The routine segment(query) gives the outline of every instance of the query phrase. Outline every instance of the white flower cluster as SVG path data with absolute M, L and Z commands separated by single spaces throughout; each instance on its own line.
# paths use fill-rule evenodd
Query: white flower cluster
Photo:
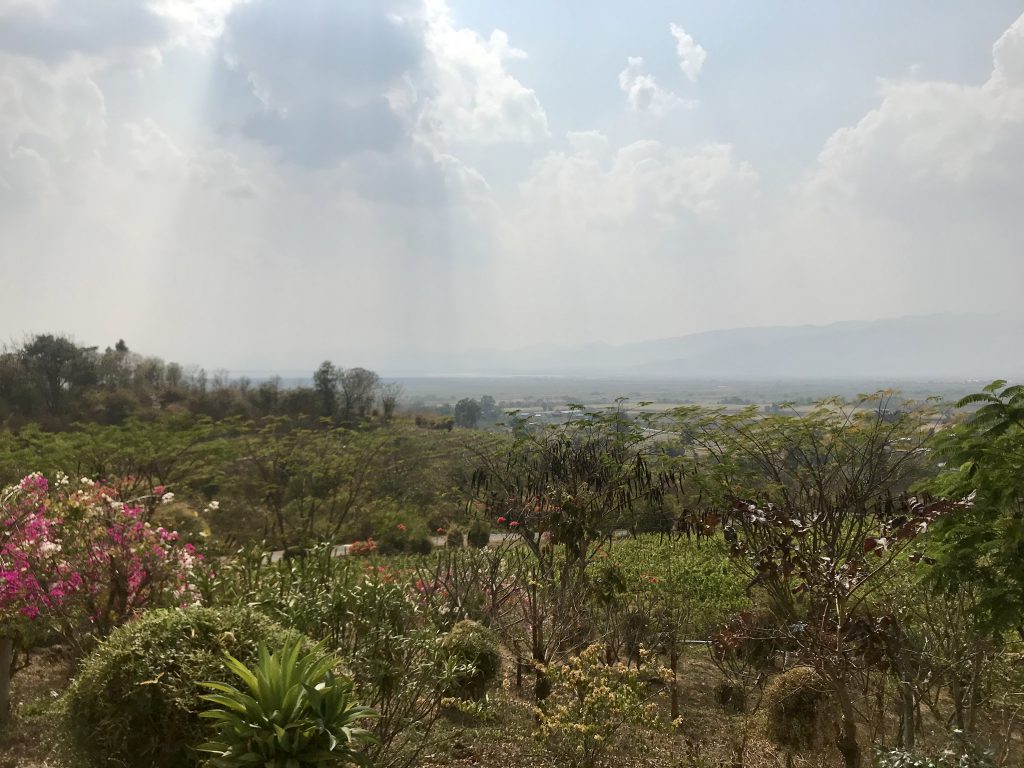
M 166 504 L 173 502 L 175 497 L 174 493 L 170 492 L 165 492 L 161 498 L 161 503 Z

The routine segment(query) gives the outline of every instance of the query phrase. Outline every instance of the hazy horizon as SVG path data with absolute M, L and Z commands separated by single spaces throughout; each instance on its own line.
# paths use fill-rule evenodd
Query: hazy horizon
M 718 380 L 735 382 L 754 381 L 796 382 L 861 381 L 885 386 L 898 382 L 988 382 L 999 378 L 1024 379 L 1024 359 L 1020 357 L 1018 340 L 1024 333 L 1024 318 L 1011 315 L 961 314 L 944 313 L 867 321 L 850 321 L 830 324 L 719 329 L 701 333 L 615 345 L 599 341 L 576 344 L 550 342 L 513 349 L 484 348 L 428 354 L 415 351 L 332 361 L 343 368 L 370 367 L 388 379 L 510 380 L 523 379 L 627 380 L 688 382 Z M 172 360 L 189 368 L 205 368 L 207 372 L 256 380 L 280 378 L 292 383 L 308 383 L 323 357 L 315 356 L 299 367 L 256 366 L 235 369 L 215 361 Z M 77 344 L 100 349 L 111 347 L 69 335 Z M 135 354 L 168 358 L 157 351 L 129 347 Z M 10 340 L 7 349 L 18 349 L 18 340 Z
M 1024 275 L 1019 207 L 1024 190 L 1024 0 L 969 4 L 951 2 L 777 4 L 551 3 L 480 4 L 462 0 L 118 0 L 93 5 L 66 0 L 0 0 L 0 327 L 6 340 L 59 331 L 101 348 L 123 337 L 134 351 L 227 370 L 308 370 L 326 357 L 343 365 L 392 366 L 395 359 L 460 360 L 479 350 L 515 351 L 540 345 L 633 344 L 723 329 L 803 326 L 953 313 L 1018 314 Z

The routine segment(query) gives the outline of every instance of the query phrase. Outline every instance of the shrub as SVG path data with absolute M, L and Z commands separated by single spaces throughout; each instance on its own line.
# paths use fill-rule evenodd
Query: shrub
M 490 539 L 490 526 L 481 519 L 476 519 L 471 525 L 467 533 L 468 544 L 472 547 L 477 548 L 482 548 L 488 546 Z
M 379 553 L 383 555 L 410 553 L 411 554 L 429 554 L 433 548 L 429 533 L 425 523 L 421 521 L 407 523 L 400 522 L 382 530 L 377 541 Z
M 349 555 L 358 556 L 370 556 L 376 553 L 377 549 L 377 545 L 373 538 L 371 537 L 363 541 L 354 541 L 349 547 Z
M 462 548 L 464 545 L 464 538 L 462 528 L 453 525 L 448 528 L 446 538 L 446 547 L 451 548 Z
M 713 633 L 711 649 L 715 660 L 721 664 L 740 663 L 762 672 L 775 667 L 780 648 L 780 621 L 771 611 L 764 609 L 751 609 L 740 613 L 734 617 L 723 627 Z
M 180 545 L 178 533 L 150 524 L 149 511 L 134 501 L 121 502 L 116 487 L 85 480 L 73 483 L 60 474 L 53 484 L 37 473 L 24 478 L 18 486 L 0 490 L 0 520 L 4 523 L 0 539 L 0 620 L 47 623 L 69 641 L 84 646 L 93 634 L 102 636 L 115 626 L 147 608 L 192 602 L 196 597 L 192 578 L 195 565 L 201 558 L 190 544 Z
M 488 688 L 496 679 L 501 667 L 501 659 L 497 640 L 493 632 L 479 623 L 471 620 L 464 620 L 457 623 L 448 634 L 442 636 L 440 643 L 443 653 L 457 662 L 464 671 L 455 675 L 454 683 L 448 694 L 459 697 L 479 700 L 483 698 Z
M 822 747 L 822 735 L 828 732 L 829 700 L 824 683 L 816 672 L 808 667 L 795 667 L 775 677 L 766 688 L 762 703 L 766 719 L 766 734 L 773 743 L 787 752 L 797 753 Z
M 620 731 L 626 723 L 653 725 L 656 717 L 651 699 L 653 694 L 648 684 L 653 675 L 667 680 L 666 670 L 644 666 L 640 669 L 631 669 L 620 663 L 612 665 L 602 662 L 603 648 L 595 643 L 563 664 L 553 664 L 546 669 L 552 684 L 552 692 L 538 710 L 539 722 L 538 738 L 559 760 L 559 764 L 579 768 L 591 768 L 601 763 L 608 749 L 621 742 Z
M 200 716 L 217 721 L 217 734 L 214 740 L 200 745 L 197 750 L 213 755 L 209 763 L 216 768 L 237 768 L 257 764 L 274 768 L 315 768 L 363 762 L 358 745 L 371 739 L 369 732 L 354 723 L 375 715 L 374 711 L 353 703 L 351 681 L 333 675 L 336 658 L 319 652 L 303 651 L 302 639 L 290 640 L 276 655 L 261 647 L 258 662 L 252 671 L 234 657 L 227 656 L 226 664 L 243 682 L 245 691 L 224 683 L 208 682 L 203 684 L 218 693 L 204 695 L 202 699 L 224 707 L 203 712 Z
M 430 554 L 433 550 L 433 544 L 428 534 L 425 531 L 412 534 L 408 540 L 405 551 L 414 554 L 425 555 Z
M 78 766 L 124 766 L 128 768 L 184 768 L 198 765 L 198 758 L 192 747 L 201 741 L 205 731 L 198 714 L 201 709 L 202 681 L 229 682 L 231 676 L 224 664 L 225 652 L 247 664 L 255 661 L 260 643 L 279 647 L 298 636 L 249 609 L 188 608 L 152 611 L 114 631 L 85 661 L 59 706 L 71 764 Z

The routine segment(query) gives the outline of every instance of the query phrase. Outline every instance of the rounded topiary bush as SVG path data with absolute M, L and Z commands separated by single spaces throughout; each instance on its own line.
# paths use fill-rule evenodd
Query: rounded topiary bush
M 261 642 L 273 651 L 298 634 L 284 628 L 249 608 L 193 608 L 154 610 L 115 630 L 86 660 L 63 698 L 59 709 L 70 764 L 81 766 L 117 766 L 127 768 L 184 768 L 199 765 L 200 759 L 192 748 L 203 741 L 209 728 L 197 714 L 209 706 L 198 698 L 207 691 L 199 685 L 205 681 L 235 682 L 223 659 L 227 652 L 249 666 L 255 661 Z
M 501 658 L 497 638 L 493 632 L 478 622 L 470 620 L 464 620 L 457 623 L 450 632 L 442 636 L 440 642 L 442 651 L 446 656 L 466 665 L 469 670 L 456 676 L 449 694 L 463 698 L 482 699 L 488 688 L 496 679 L 501 667 Z
M 462 548 L 464 545 L 464 536 L 461 528 L 453 525 L 448 528 L 446 536 L 446 548 Z
M 488 546 L 490 539 L 491 530 L 489 525 L 482 520 L 476 518 L 472 523 L 467 533 L 467 538 L 469 545 L 474 548 L 482 548 Z
M 817 749 L 823 745 L 823 735 L 828 732 L 829 698 L 822 680 L 814 670 L 808 667 L 795 667 L 776 676 L 766 688 L 762 702 L 766 720 L 766 734 L 773 743 L 787 752 L 796 753 Z

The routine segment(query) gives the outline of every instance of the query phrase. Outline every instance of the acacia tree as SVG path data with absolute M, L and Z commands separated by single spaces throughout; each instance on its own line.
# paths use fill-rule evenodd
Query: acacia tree
M 284 545 L 295 545 L 317 541 L 335 541 L 356 505 L 365 501 L 373 473 L 378 467 L 377 459 L 387 443 L 373 433 L 361 433 L 338 427 L 323 429 L 296 428 L 294 424 L 282 419 L 271 419 L 257 430 L 241 439 L 245 454 L 237 460 L 235 472 L 228 482 L 232 489 L 253 506 L 267 513 L 264 534 Z
M 339 371 L 337 378 L 340 396 L 340 403 L 343 420 L 347 424 L 355 424 L 371 415 L 380 381 L 379 377 L 375 372 L 359 367 Z
M 610 411 L 588 412 L 574 406 L 573 417 L 562 424 L 543 427 L 530 424 L 527 419 L 513 415 L 513 440 L 497 454 L 484 454 L 472 481 L 477 503 L 485 515 L 518 536 L 529 557 L 514 559 L 518 566 L 518 628 L 525 638 L 536 671 L 535 695 L 542 702 L 550 692 L 550 683 L 544 669 L 557 653 L 581 644 L 581 630 L 585 625 L 585 598 L 589 587 L 587 567 L 597 555 L 601 541 L 610 535 L 612 525 L 642 500 L 656 502 L 675 488 L 675 474 L 659 465 L 660 447 L 647 419 L 630 419 L 621 407 Z
M 706 530 L 721 528 L 734 558 L 750 575 L 749 589 L 759 595 L 775 617 L 772 638 L 796 660 L 813 668 L 827 685 L 836 709 L 836 744 L 848 768 L 859 768 L 863 761 L 858 740 L 857 681 L 884 657 L 888 635 L 896 629 L 893 616 L 872 603 L 878 589 L 893 576 L 896 560 L 933 521 L 960 504 L 949 502 L 934 502 L 903 495 L 923 470 L 930 409 L 894 409 L 895 393 L 883 392 L 848 405 L 836 400 L 824 401 L 808 413 L 761 416 L 751 408 L 734 415 L 685 409 L 678 413 L 683 436 L 705 493 L 703 510 L 693 513 Z

